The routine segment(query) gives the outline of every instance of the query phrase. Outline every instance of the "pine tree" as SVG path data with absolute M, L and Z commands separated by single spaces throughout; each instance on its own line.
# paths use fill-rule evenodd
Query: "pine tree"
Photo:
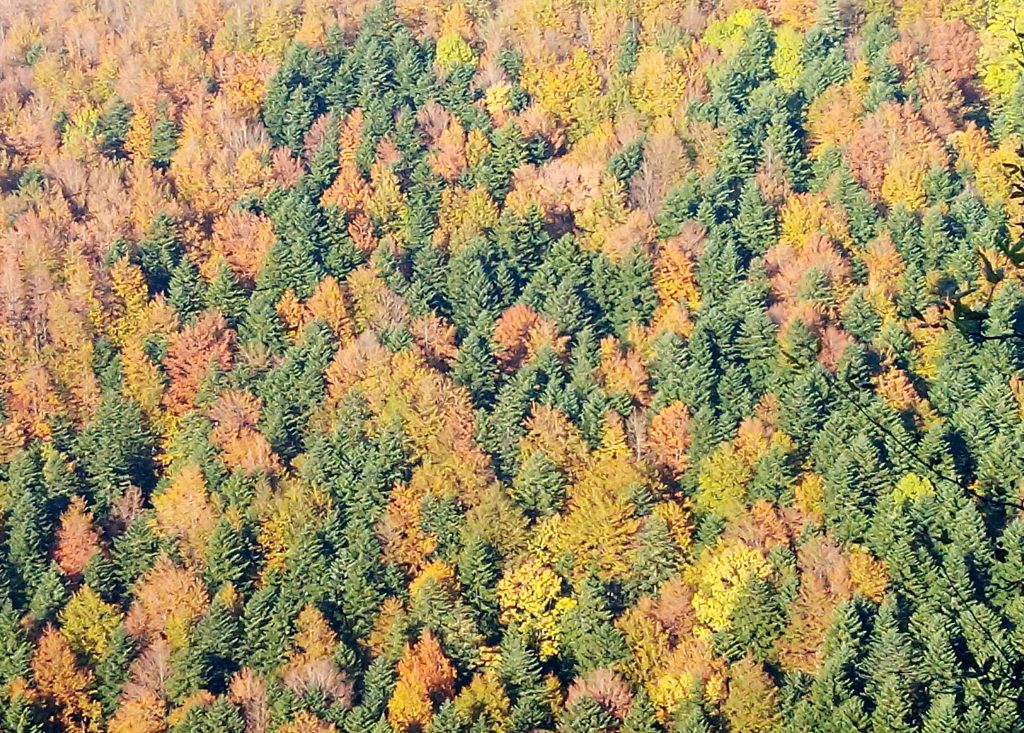
M 184 325 L 193 321 L 194 317 L 203 309 L 205 300 L 202 283 L 199 277 L 198 270 L 187 257 L 182 256 L 176 265 L 172 269 L 168 287 L 168 300 L 178 313 L 179 321 Z
M 94 511 L 98 517 L 102 517 L 112 501 L 119 496 L 130 483 L 146 490 L 150 489 L 154 481 L 153 457 L 155 453 L 155 440 L 137 404 L 132 400 L 117 394 L 107 393 L 91 420 L 77 438 L 74 449 L 75 457 L 88 479 Z
M 111 716 L 119 705 L 122 688 L 128 679 L 132 660 L 136 652 L 136 642 L 125 630 L 123 625 L 117 627 L 110 636 L 103 656 L 96 665 L 96 692 L 105 716 Z
M 153 163 L 156 167 L 165 169 L 169 167 L 173 156 L 177 148 L 180 134 L 180 127 L 168 116 L 166 108 L 161 108 L 153 126 L 150 144 L 150 155 Z
M 518 468 L 510 492 L 512 497 L 528 516 L 535 517 L 550 516 L 559 511 L 563 505 L 566 497 L 566 479 L 544 453 L 537 451 L 528 456 Z
M 47 538 L 52 536 L 52 518 L 48 516 L 42 468 L 38 451 L 33 449 L 20 451 L 9 464 L 7 489 L 8 495 L 6 511 L 6 558 L 16 574 L 16 596 L 28 601 L 39 586 L 47 569 Z
M 252 568 L 252 550 L 242 530 L 234 526 L 225 519 L 220 519 L 210 538 L 205 575 L 210 586 L 215 589 L 229 582 L 236 590 L 245 591 L 249 584 L 249 578 Z
M 641 688 L 635 693 L 628 712 L 622 723 L 621 729 L 622 733 L 656 733 L 662 729 L 657 725 L 656 711 L 645 690 Z
M 246 293 L 237 281 L 231 269 L 226 263 L 222 263 L 215 276 L 208 284 L 205 294 L 205 302 L 207 306 L 220 312 L 234 328 L 246 312 Z
M 19 677 L 27 677 L 29 670 L 29 664 L 32 652 L 32 645 L 25 632 L 19 623 L 19 615 L 8 601 L 0 607 L 0 688 L 6 689 L 10 682 Z
M 492 403 L 497 386 L 498 370 L 495 354 L 496 346 L 491 335 L 492 325 L 483 315 L 463 340 L 453 363 L 453 377 L 461 384 L 466 387 L 476 407 L 487 407 Z
M 43 571 L 35 582 L 28 600 L 27 608 L 32 617 L 41 623 L 53 619 L 63 606 L 67 600 L 69 593 L 63 581 L 61 572 L 55 564 L 52 564 Z
M 591 670 L 611 666 L 625 659 L 629 655 L 623 634 L 613 626 L 613 615 L 609 609 L 603 588 L 598 580 L 588 576 L 581 583 L 577 591 L 576 605 L 562 617 L 563 645 L 562 656 L 567 668 L 572 670 L 575 675 L 580 676 Z
M 130 589 L 138 579 L 152 568 L 159 553 L 158 542 L 153 530 L 151 516 L 143 514 L 130 523 L 123 533 L 115 540 L 112 554 L 117 578 L 122 588 Z
M 551 707 L 539 660 L 536 655 L 521 637 L 513 633 L 508 633 L 502 638 L 501 655 L 498 672 L 512 703 L 509 718 L 510 733 L 524 733 L 543 728 L 550 724 Z
M 477 613 L 478 626 L 487 638 L 493 638 L 499 630 L 497 619 L 497 601 L 495 593 L 495 586 L 498 577 L 497 556 L 493 548 L 477 533 L 469 533 L 458 559 L 457 570 L 464 597 Z

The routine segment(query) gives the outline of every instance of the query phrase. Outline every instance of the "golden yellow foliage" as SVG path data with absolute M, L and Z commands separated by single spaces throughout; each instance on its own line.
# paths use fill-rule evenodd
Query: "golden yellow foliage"
M 867 598 L 879 604 L 882 600 L 889 584 L 889 579 L 885 561 L 874 558 L 867 550 L 861 547 L 852 547 L 850 553 L 850 577 L 854 588 Z
M 761 553 L 737 541 L 722 540 L 700 556 L 696 563 L 686 571 L 686 578 L 694 588 L 693 607 L 698 620 L 711 631 L 724 631 L 731 628 L 733 610 L 749 583 L 756 578 L 764 579 L 770 576 L 771 568 Z
M 654 118 L 671 115 L 678 103 L 682 100 L 685 89 L 685 80 L 681 66 L 674 60 L 669 58 L 655 46 L 642 49 L 638 57 L 636 69 L 630 78 L 630 98 L 637 109 L 650 117 Z
M 898 505 L 915 502 L 920 499 L 935 496 L 935 490 L 929 478 L 920 476 L 915 473 L 908 473 L 899 480 L 893 490 L 893 500 Z
M 73 649 L 88 656 L 91 660 L 99 660 L 105 653 L 110 636 L 120 623 L 122 615 L 117 607 L 104 601 L 89 585 L 84 585 L 74 594 L 60 613 L 61 631 L 65 636 Z
M 497 591 L 501 622 L 535 640 L 541 661 L 558 654 L 561 634 L 560 621 L 562 616 L 577 604 L 575 600 L 562 595 L 562 578 L 548 567 L 531 558 L 506 573 L 498 582 Z
M 203 476 L 198 466 L 193 463 L 180 468 L 165 490 L 153 496 L 156 528 L 160 535 L 179 540 L 185 557 L 194 565 L 201 566 L 205 559 L 207 547 L 218 517 L 210 501 Z

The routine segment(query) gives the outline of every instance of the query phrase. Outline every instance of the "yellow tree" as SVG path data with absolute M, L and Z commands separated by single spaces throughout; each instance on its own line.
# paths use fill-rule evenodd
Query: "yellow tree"
M 401 733 L 424 730 L 433 716 L 435 706 L 453 695 L 457 672 L 448 660 L 434 634 L 428 629 L 424 629 L 415 645 L 406 644 L 404 655 L 397 665 L 398 681 L 388 705 L 388 722 Z
M 83 585 L 72 597 L 60 613 L 61 632 L 67 639 L 71 647 L 94 661 L 100 660 L 106 650 L 110 636 L 120 623 L 121 613 L 117 607 L 104 601 L 89 585 Z
M 51 626 L 47 626 L 37 642 L 31 663 L 36 694 L 46 714 L 48 723 L 56 730 L 79 731 L 83 733 L 99 733 L 102 729 L 102 711 L 100 705 L 91 692 L 94 680 L 92 672 L 77 665 L 74 655 L 65 637 Z
M 561 639 L 561 617 L 575 606 L 575 600 L 562 594 L 562 578 L 550 568 L 536 560 L 528 559 L 506 573 L 498 582 L 497 593 L 500 610 L 500 622 L 536 641 L 540 658 L 545 660 L 557 654 Z
M 163 491 L 154 495 L 152 500 L 155 512 L 155 521 L 158 531 L 162 536 L 179 541 L 185 557 L 192 566 L 199 567 L 203 565 L 208 544 L 218 518 L 210 500 L 202 473 L 196 464 L 188 464 L 180 468 Z

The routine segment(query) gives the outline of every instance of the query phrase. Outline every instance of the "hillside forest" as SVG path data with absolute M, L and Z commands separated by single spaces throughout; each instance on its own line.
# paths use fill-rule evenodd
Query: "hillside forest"
M 998 733 L 1024 731 L 1024 222 L 1024 4 L 1015 0 L 13 0 L 0 9 L 0 729 L 2 733 Z

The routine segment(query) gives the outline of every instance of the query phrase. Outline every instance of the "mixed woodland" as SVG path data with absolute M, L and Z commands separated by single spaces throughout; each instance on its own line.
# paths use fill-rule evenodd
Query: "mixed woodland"
M 0 732 L 14 733 L 996 733 L 1024 730 L 1024 435 L 1024 4 L 1016 0 L 18 0 L 0 9 Z

